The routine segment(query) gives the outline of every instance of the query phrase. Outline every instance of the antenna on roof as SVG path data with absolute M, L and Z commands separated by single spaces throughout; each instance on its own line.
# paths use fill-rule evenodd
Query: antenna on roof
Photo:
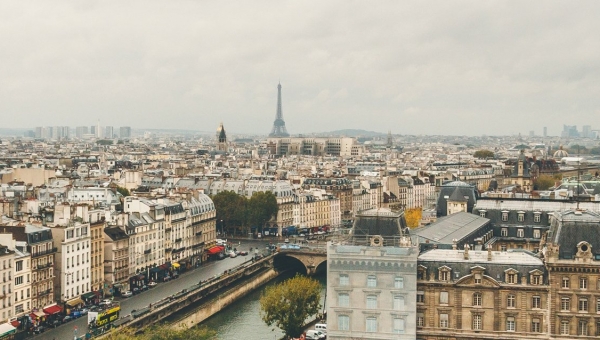
M 580 180 L 580 176 L 581 170 L 580 163 L 580 147 L 578 143 L 577 148 L 577 160 L 578 164 L 577 177 L 577 192 L 576 190 L 577 195 L 576 198 L 577 210 L 579 210 L 579 200 Z

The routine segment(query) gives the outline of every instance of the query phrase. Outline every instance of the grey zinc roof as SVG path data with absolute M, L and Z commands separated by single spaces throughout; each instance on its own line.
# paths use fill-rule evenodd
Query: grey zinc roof
M 411 233 L 424 240 L 429 240 L 434 243 L 447 244 L 452 244 L 454 239 L 461 240 L 489 223 L 489 219 L 465 212 L 461 212 L 440 218 L 435 222 L 427 226 L 413 230 Z
M 516 199 L 488 199 L 484 198 L 478 200 L 475 207 L 479 210 L 501 210 L 514 211 L 518 210 L 527 211 L 541 211 L 548 212 L 569 210 L 577 206 L 577 202 L 573 201 L 559 200 L 538 200 Z M 579 207 L 589 211 L 600 212 L 600 202 L 579 202 Z
M 433 249 L 419 255 L 418 260 L 421 261 L 430 261 L 452 263 L 471 263 L 482 264 L 485 268 L 485 263 L 490 263 L 512 265 L 536 265 L 543 266 L 544 264 L 541 259 L 526 252 L 492 251 L 492 257 L 491 261 L 488 261 L 488 251 L 479 251 L 469 250 L 468 259 L 464 259 L 464 250 L 442 249 Z

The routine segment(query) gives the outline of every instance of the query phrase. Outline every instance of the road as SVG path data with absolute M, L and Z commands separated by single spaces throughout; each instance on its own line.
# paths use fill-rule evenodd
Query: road
M 238 256 L 234 258 L 227 258 L 223 260 L 210 262 L 196 269 L 184 273 L 177 279 L 164 283 L 159 283 L 156 287 L 126 299 L 118 299 L 121 303 L 121 315 L 125 315 L 129 314 L 134 310 L 138 310 L 164 298 L 172 295 L 203 280 L 213 277 L 250 259 L 250 256 Z M 62 325 L 54 329 L 50 329 L 43 333 L 32 338 L 43 340 L 49 339 L 64 340 L 70 340 L 77 336 L 83 336 L 87 330 L 87 315 L 71 322 Z M 234 245 L 239 250 L 249 251 L 250 247 L 256 248 L 259 245 L 263 250 L 265 246 L 265 240 L 261 241 L 247 240 L 240 240 L 242 245 Z

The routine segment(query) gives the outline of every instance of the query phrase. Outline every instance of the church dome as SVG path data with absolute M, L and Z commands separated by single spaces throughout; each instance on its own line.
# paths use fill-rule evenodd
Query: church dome
M 568 157 L 569 155 L 567 151 L 563 150 L 563 148 L 564 147 L 560 146 L 559 150 L 556 151 L 553 156 L 555 158 L 559 158 Z

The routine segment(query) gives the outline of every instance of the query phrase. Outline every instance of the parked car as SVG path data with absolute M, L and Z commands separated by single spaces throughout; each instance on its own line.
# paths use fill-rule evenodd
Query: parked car
M 87 315 L 89 311 L 90 310 L 86 308 L 82 308 L 80 311 L 81 315 Z
M 72 317 L 67 315 L 68 316 L 63 317 L 62 322 L 63 323 L 69 322 L 70 321 L 74 319 Z
M 49 326 L 55 328 L 61 325 L 61 321 L 57 319 L 54 320 L 49 323 Z
M 240 250 L 239 255 L 243 256 L 247 256 L 248 254 L 248 252 L 246 251 L 241 251 Z
M 130 291 L 126 291 L 122 293 L 121 296 L 125 298 L 131 297 L 134 294 Z
M 139 288 L 135 287 L 134 287 L 132 291 L 132 294 L 135 295 L 141 292 Z
M 109 305 L 112 304 L 112 300 L 108 299 L 105 299 L 99 302 L 100 307 L 101 306 L 105 305 Z
M 143 285 L 141 289 L 143 291 L 144 291 L 148 290 L 148 286 L 147 285 Z
M 157 284 L 156 282 L 152 281 L 148 283 L 148 287 L 151 288 L 155 287 Z
M 306 332 L 306 339 L 309 340 L 319 340 L 324 339 L 327 337 L 321 331 L 315 330 L 310 330 Z
M 231 258 L 235 258 L 237 256 L 236 252 L 232 251 L 229 252 L 229 257 Z
M 35 328 L 34 327 L 33 333 L 36 334 L 40 334 L 44 332 L 46 330 L 44 326 L 40 325 Z
M 286 238 L 284 241 L 284 243 L 290 243 L 289 238 Z

